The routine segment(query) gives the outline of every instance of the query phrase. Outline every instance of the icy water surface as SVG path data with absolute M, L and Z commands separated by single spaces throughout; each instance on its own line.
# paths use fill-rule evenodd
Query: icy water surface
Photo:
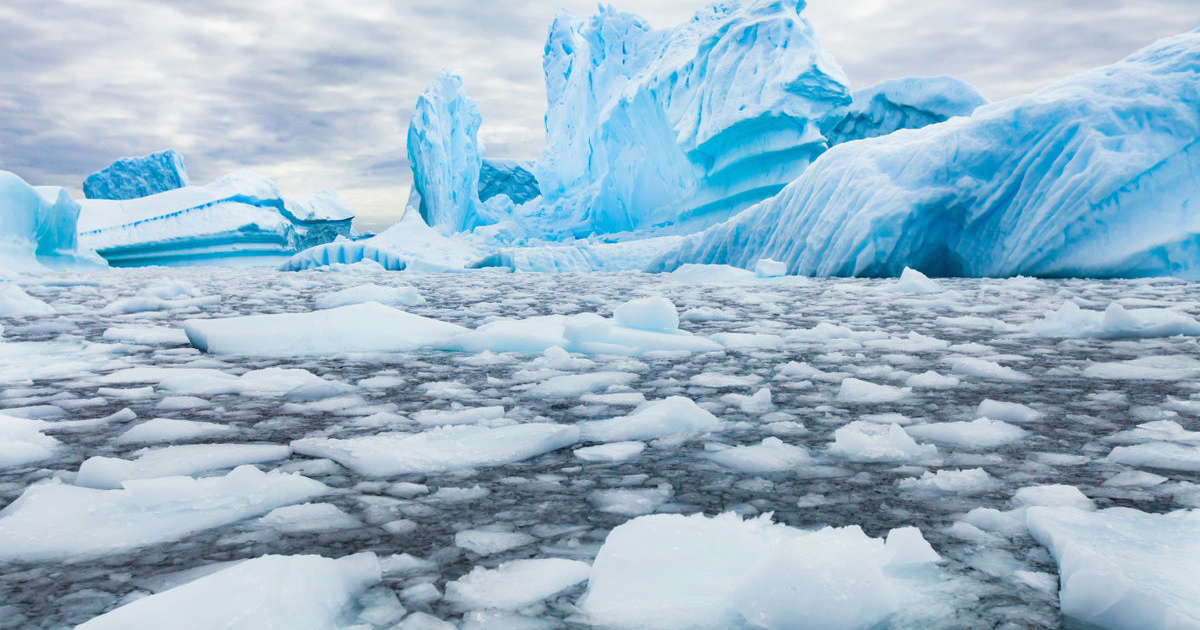
M 52 476 L 71 484 L 82 461 L 93 456 L 131 457 L 147 444 L 118 443 L 117 437 L 142 421 L 161 418 L 219 423 L 234 430 L 173 444 L 225 442 L 285 445 L 305 437 L 338 438 L 427 429 L 414 419 L 420 411 L 502 406 L 506 421 L 570 424 L 627 415 L 644 399 L 687 396 L 724 422 L 723 429 L 697 438 L 650 440 L 642 453 L 617 463 L 585 461 L 567 447 L 511 464 L 450 472 L 369 478 L 331 461 L 297 454 L 257 466 L 303 473 L 333 489 L 310 502 L 331 503 L 343 512 L 330 521 L 245 518 L 169 541 L 87 558 L 26 560 L 10 549 L 0 579 L 0 628 L 57 628 L 76 624 L 198 574 L 178 572 L 269 554 L 409 554 L 429 562 L 385 571 L 383 584 L 406 609 L 461 623 L 464 607 L 441 596 L 448 583 L 479 567 L 530 557 L 592 560 L 611 529 L 644 512 L 772 514 L 775 521 L 799 528 L 858 525 L 873 538 L 915 524 L 944 559 L 943 607 L 919 626 L 1061 628 L 1055 562 L 1026 532 L 986 532 L 960 523 L 974 507 L 1011 510 L 1017 489 L 1048 484 L 1074 485 L 1101 508 L 1122 505 L 1157 514 L 1200 504 L 1200 472 L 1123 465 L 1105 459 L 1114 446 L 1139 441 L 1113 437 L 1144 423 L 1170 419 L 1190 431 L 1200 430 L 1200 347 L 1194 337 L 1134 339 L 1063 339 L 1032 334 L 1027 327 L 1067 301 L 1101 312 L 1114 301 L 1130 309 L 1167 308 L 1198 318 L 1198 285 L 1172 281 L 941 280 L 935 294 L 898 293 L 893 280 L 770 279 L 712 285 L 641 274 L 539 275 L 509 274 L 414 275 L 367 272 L 283 274 L 264 270 L 121 270 L 20 280 L 26 291 L 58 309 L 51 317 L 0 320 L 0 413 L 55 422 L 102 418 L 130 409 L 112 421 L 44 429 L 64 444 L 48 460 L 0 471 L 0 505 L 7 505 L 33 484 Z M 427 302 L 404 310 L 473 328 L 493 318 L 611 312 L 635 296 L 663 295 L 679 307 L 683 329 L 719 341 L 725 351 L 628 356 L 574 355 L 570 361 L 512 354 L 425 352 L 372 356 L 270 360 L 203 355 L 169 334 L 138 338 L 126 328 L 177 327 L 186 318 L 311 311 L 318 296 L 365 283 L 415 286 Z M 208 392 L 157 382 L 113 382 L 104 376 L 137 366 L 212 368 L 231 375 L 268 367 L 301 368 L 344 387 L 283 392 Z M 937 454 L 868 462 L 869 456 L 831 449 L 836 429 L 863 419 L 876 424 L 901 423 L 922 444 L 937 444 Z M 972 432 L 955 439 L 924 437 L 914 425 L 974 420 L 984 399 L 1025 404 L 1043 415 L 1018 424 L 1027 434 L 997 445 Z M 776 473 L 721 466 L 710 455 L 773 437 L 808 450 L 812 460 Z M 567 627 L 588 627 L 576 608 L 586 584 L 580 584 L 519 611 Z M 479 529 L 520 533 L 513 548 L 486 556 L 455 542 L 456 532 Z M 941 489 L 912 481 L 930 470 L 986 470 L 985 483 Z M 556 376 L 601 372 L 625 373 L 572 392 L 535 387 Z M 1155 356 L 1176 357 L 1149 376 L 1127 377 L 1121 362 Z M 873 403 L 844 390 L 846 377 L 895 388 Z M 1121 472 L 1150 471 L 1167 479 L 1153 484 L 1105 484 Z M 363 627 L 392 627 L 402 613 L 372 617 Z M 745 398 L 768 387 L 771 404 Z M 928 381 L 909 379 L 932 369 L 942 378 Z M 165 298 L 120 302 L 149 292 Z

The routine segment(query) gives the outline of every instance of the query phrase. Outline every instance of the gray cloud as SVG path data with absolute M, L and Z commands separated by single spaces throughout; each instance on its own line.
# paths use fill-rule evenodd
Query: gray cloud
M 534 158 L 540 152 L 544 107 L 540 60 L 545 32 L 560 5 L 581 16 L 595 9 L 592 0 L 533 0 L 509 3 L 481 3 L 465 0 L 259 0 L 252 3 L 239 0 L 6 0 L 0 12 L 0 166 L 36 183 L 64 185 L 76 190 L 85 175 L 117 158 L 172 146 L 184 153 L 195 181 L 204 182 L 236 168 L 250 168 L 278 180 L 285 190 L 301 193 L 324 187 L 337 189 L 369 228 L 386 226 L 404 205 L 410 180 L 405 150 L 406 123 L 419 92 L 443 66 L 461 74 L 485 118 L 481 135 L 491 156 Z M 1200 4 L 1192 0 L 943 0 L 810 0 L 807 12 L 825 46 L 841 61 L 856 88 L 897 76 L 951 74 L 973 83 L 993 100 L 1027 92 L 1056 79 L 1118 59 L 1160 37 L 1200 27 Z M 705 4 L 704 0 L 661 0 L 649 8 L 617 3 L 619 7 L 641 13 L 656 27 L 680 23 Z

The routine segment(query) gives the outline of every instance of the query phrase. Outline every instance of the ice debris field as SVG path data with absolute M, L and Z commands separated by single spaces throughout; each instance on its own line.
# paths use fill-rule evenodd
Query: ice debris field
M 1188 628 L 1200 623 L 1200 311 L 1194 284 L 1176 280 L 933 280 L 911 273 L 902 280 L 768 279 L 711 266 L 668 274 L 400 274 L 361 264 L 295 274 L 255 268 L 121 270 L 30 275 L 6 284 L 0 370 L 0 628 L 152 628 L 187 611 L 176 627 L 285 628 L 862 628 L 1059 627 L 1068 622 L 1111 628 Z
M 83 199 L 0 170 L 0 629 L 449 630 L 583 628 L 675 629 L 1076 628 L 1175 630 L 1200 628 L 1200 179 L 1200 30 L 1162 39 L 1116 63 L 995 104 L 954 77 L 901 77 L 855 91 L 794 0 L 716 3 L 680 26 L 660 29 L 607 5 L 585 21 L 561 11 L 550 25 L 543 62 L 547 95 L 545 150 L 534 160 L 489 155 L 478 134 L 485 122 L 461 77 L 443 71 L 419 98 L 406 137 L 413 193 L 396 204 L 396 224 L 376 235 L 356 231 L 352 213 L 331 190 L 300 197 L 249 171 L 196 184 L 173 149 L 118 160 L 83 180 Z

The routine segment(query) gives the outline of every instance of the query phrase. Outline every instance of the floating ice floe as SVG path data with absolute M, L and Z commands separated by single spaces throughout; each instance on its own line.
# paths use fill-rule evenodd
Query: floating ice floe
M 129 428 L 115 439 L 118 445 L 190 441 L 223 437 L 237 433 L 237 429 L 228 425 L 198 421 L 180 420 L 165 418 L 155 418 Z
M 133 460 L 97 456 L 89 458 L 81 464 L 75 480 L 76 485 L 93 488 L 108 489 L 120 488 L 125 481 L 194 474 L 205 472 L 233 468 L 240 465 L 264 463 L 288 458 L 292 454 L 288 446 L 240 444 L 197 444 L 145 449 L 136 453 L 137 458 Z
M 946 422 L 918 425 L 906 427 L 906 432 L 916 438 L 936 443 L 967 449 L 987 449 L 999 447 L 1019 440 L 1028 435 L 1026 431 L 1014 425 L 1005 422 L 984 417 L 971 421 Z
M 723 426 L 720 420 L 688 398 L 680 396 L 674 396 L 663 400 L 648 403 L 629 415 L 603 420 L 582 422 L 578 424 L 581 440 L 597 442 L 643 441 L 671 437 L 693 437 L 717 430 Z
M 258 520 L 258 524 L 286 534 L 294 534 L 320 532 L 359 528 L 364 525 L 361 521 L 343 511 L 335 505 L 327 503 L 306 503 L 276 508 Z
M 42 422 L 0 414 L 0 471 L 27 466 L 50 458 L 59 452 L 60 442 L 56 439 L 44 434 L 39 430 L 45 426 Z
M 1200 360 L 1192 356 L 1184 355 L 1168 355 L 1166 356 L 1146 356 L 1125 361 L 1091 363 L 1083 372 L 1084 377 L 1111 380 L 1132 380 L 1175 381 L 1200 377 Z
M 299 475 L 280 473 L 264 473 L 251 466 L 242 466 L 221 477 L 194 479 L 187 477 L 168 477 L 125 482 L 120 490 L 101 490 L 68 485 L 53 480 L 35 484 L 0 512 L 0 560 L 39 561 L 73 559 L 117 553 L 150 545 L 179 539 L 193 533 L 259 515 L 277 507 L 307 500 L 325 494 L 329 489 L 323 484 Z
M 197 348 L 208 353 L 265 356 L 293 356 L 358 353 L 404 352 L 446 343 L 451 339 L 466 332 L 467 328 L 412 314 L 373 302 L 311 312 L 251 316 L 216 319 L 191 319 L 183 323 L 190 342 Z
M 744 521 L 733 513 L 715 517 L 667 515 L 642 516 L 612 530 L 593 563 L 587 591 L 579 606 L 593 624 L 612 627 L 643 628 L 728 628 L 732 627 L 850 629 L 874 627 L 919 598 L 920 589 L 940 580 L 934 565 L 939 557 L 915 528 L 893 529 L 886 541 L 869 537 L 858 526 L 805 531 L 770 522 L 769 516 Z
M 760 444 L 734 447 L 714 452 L 707 455 L 709 459 L 727 468 L 750 474 L 760 474 L 787 471 L 812 462 L 811 457 L 804 447 L 787 444 L 777 438 L 764 438 Z
M 527 423 L 494 428 L 475 426 L 450 426 L 437 428 L 414 434 L 400 433 L 387 433 L 347 439 L 307 438 L 291 442 L 295 452 L 316 457 L 327 457 L 363 475 L 374 477 L 386 477 L 409 473 L 433 473 L 514 463 L 575 444 L 579 441 L 580 429 L 575 426 L 544 423 Z
M 1200 567 L 1200 510 L 1183 511 L 1166 514 L 1151 514 L 1128 508 L 1114 508 L 1098 511 L 1087 511 L 1071 508 L 1030 507 L 1027 512 L 1028 527 L 1035 539 L 1049 550 L 1059 564 L 1060 604 L 1064 616 L 1093 627 L 1114 630 L 1162 630 L 1200 627 L 1200 580 L 1195 579 Z
M 636 441 L 621 441 L 580 448 L 573 451 L 574 455 L 581 460 L 588 462 L 595 462 L 612 463 L 626 461 L 639 455 L 645 450 L 646 446 L 644 442 Z
M 460 610 L 519 610 L 538 603 L 588 579 L 590 568 L 588 564 L 580 561 L 554 558 L 518 560 L 505 563 L 494 569 L 477 567 L 460 579 L 446 583 L 446 600 Z
M 999 487 L 999 482 L 981 468 L 963 470 L 939 470 L 935 473 L 931 472 L 924 472 L 920 478 L 909 478 L 900 480 L 897 485 L 902 490 L 928 491 L 966 495 L 983 493 Z
M 387 287 L 374 284 L 365 284 L 322 295 L 315 299 L 315 306 L 319 309 L 328 309 L 369 302 L 374 302 L 391 306 L 414 306 L 424 304 L 425 301 L 416 288 L 411 286 Z
M 885 385 L 881 385 L 853 378 L 846 378 L 841 383 L 837 397 L 838 402 L 851 403 L 861 403 L 868 404 L 897 402 L 909 397 L 912 393 L 910 388 L 901 388 Z
M 79 630 L 156 630 L 168 625 L 179 630 L 264 630 L 271 629 L 306 630 L 335 630 L 343 627 L 343 618 L 349 615 L 359 594 L 381 581 L 380 563 L 373 553 L 363 553 L 334 560 L 318 556 L 264 556 L 248 560 L 168 590 L 136 600 L 78 626 Z
M 1029 324 L 1029 330 L 1041 336 L 1057 338 L 1071 338 L 1134 339 L 1179 336 L 1200 336 L 1200 321 L 1180 312 L 1166 309 L 1137 309 L 1129 310 L 1114 301 L 1104 312 L 1081 309 L 1076 303 L 1068 301 L 1058 310 L 1046 313 L 1044 318 Z
M 1141 467 L 1194 472 L 1200 472 L 1200 446 L 1193 446 L 1168 442 L 1148 442 L 1146 443 L 1115 447 L 1105 459 L 1109 462 Z
M 923 461 L 938 457 L 938 448 L 933 445 L 918 444 L 899 424 L 880 424 L 858 420 L 850 423 L 834 431 L 834 441 L 830 448 L 830 454 L 852 461 L 867 462 L 890 462 Z
M 456 533 L 454 539 L 456 545 L 478 555 L 492 555 L 530 544 L 536 540 L 533 536 L 523 533 L 507 531 L 472 530 L 463 530 Z
M 636 355 L 659 351 L 676 352 L 720 351 L 724 347 L 712 340 L 680 330 L 674 305 L 664 299 L 646 301 L 636 300 L 616 309 L 620 314 L 611 319 L 592 314 L 542 316 L 519 320 L 497 320 L 472 329 L 419 316 L 373 302 L 310 312 L 211 319 L 186 320 L 183 326 L 193 346 L 208 353 L 260 356 L 292 356 L 403 352 L 427 349 L 474 352 L 511 352 L 540 353 L 554 347 L 582 353 Z

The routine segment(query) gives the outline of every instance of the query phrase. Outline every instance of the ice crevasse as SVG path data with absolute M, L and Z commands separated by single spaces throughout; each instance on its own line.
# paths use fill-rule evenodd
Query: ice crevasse
M 973 114 L 926 127 L 839 145 L 827 152 L 778 195 L 688 239 L 650 265 L 652 270 L 670 270 L 686 263 L 724 263 L 747 267 L 763 257 L 784 261 L 793 275 L 896 276 L 907 266 L 932 275 L 1132 277 L 1166 275 L 1200 278 L 1200 216 L 1191 205 L 1200 192 L 1194 180 L 1200 161 L 1200 30 L 1161 40 L 1111 66 L 1074 76 L 1029 95 L 983 106 Z

